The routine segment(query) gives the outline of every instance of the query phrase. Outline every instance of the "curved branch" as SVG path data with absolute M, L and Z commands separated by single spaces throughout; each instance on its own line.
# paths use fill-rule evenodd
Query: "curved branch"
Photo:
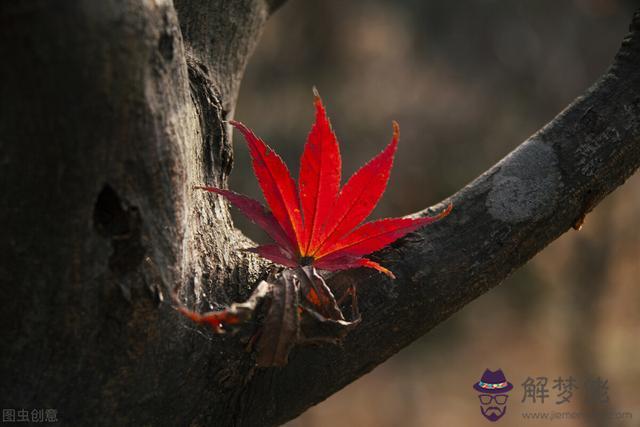
M 559 236 L 581 222 L 586 214 L 640 167 L 640 12 L 637 12 L 626 38 L 611 67 L 597 83 L 550 122 L 497 164 L 450 198 L 455 210 L 445 219 L 420 231 L 377 254 L 381 262 L 398 276 L 393 283 L 382 275 L 361 271 L 343 273 L 332 279 L 332 286 L 337 287 L 358 283 L 362 324 L 348 335 L 341 347 L 300 348 L 293 351 L 286 369 L 258 374 L 249 387 L 260 396 L 258 413 L 274 415 L 269 421 L 275 424 L 290 419 L 372 369 L 476 298 L 495 286 Z M 273 413 L 286 402 L 287 408 L 279 413 Z

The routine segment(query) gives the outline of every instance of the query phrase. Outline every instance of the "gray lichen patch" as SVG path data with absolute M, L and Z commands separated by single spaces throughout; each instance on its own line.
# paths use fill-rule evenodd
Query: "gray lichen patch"
M 486 201 L 487 209 L 491 216 L 503 222 L 514 223 L 544 219 L 550 215 L 557 203 L 562 182 L 557 156 L 552 147 L 537 139 L 532 138 L 506 157 L 497 165 L 498 171 L 493 177 L 490 191 Z

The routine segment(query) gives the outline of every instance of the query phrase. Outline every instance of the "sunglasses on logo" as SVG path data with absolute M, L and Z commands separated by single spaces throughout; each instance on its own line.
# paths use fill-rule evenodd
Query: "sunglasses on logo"
M 480 394 L 479 398 L 482 404 L 487 405 L 494 401 L 498 404 L 501 405 L 506 403 L 508 396 L 507 394 L 498 395 Z

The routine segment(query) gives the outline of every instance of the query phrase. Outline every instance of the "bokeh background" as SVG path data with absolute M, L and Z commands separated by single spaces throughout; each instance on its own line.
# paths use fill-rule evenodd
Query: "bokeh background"
M 467 0 L 451 2 L 416 0 L 291 0 L 271 19 L 247 70 L 235 114 L 281 153 L 294 172 L 313 118 L 311 86 L 319 88 L 341 143 L 346 177 L 382 149 L 391 137 L 391 119 L 399 120 L 402 136 L 390 184 L 374 217 L 404 215 L 434 204 L 470 182 L 551 119 L 606 71 L 627 30 L 635 2 L 618 0 Z M 632 415 L 633 419 L 610 419 L 593 415 L 552 421 L 563 426 L 640 426 L 640 177 L 638 173 L 587 216 L 583 230 L 568 232 L 499 286 L 476 301 L 370 373 L 290 422 L 288 426 L 465 426 L 490 424 L 480 414 L 477 396 L 470 387 L 486 368 L 502 368 L 513 385 L 507 412 L 498 424 L 504 426 L 549 425 L 550 421 L 524 420 L 522 412 L 581 412 L 597 406 L 596 398 L 584 392 L 583 382 L 599 377 L 608 383 L 609 408 Z M 260 199 L 261 195 L 250 170 L 247 150 L 236 135 L 236 159 L 230 187 Z M 525 378 L 548 377 L 550 397 L 543 403 L 522 402 Z M 573 375 L 579 386 L 569 404 L 557 405 L 552 379 Z M 259 240 L 263 238 L 255 228 L 235 215 L 240 227 Z

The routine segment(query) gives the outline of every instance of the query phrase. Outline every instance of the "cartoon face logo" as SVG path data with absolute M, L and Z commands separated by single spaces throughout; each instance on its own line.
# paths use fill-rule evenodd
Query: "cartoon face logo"
M 482 415 L 490 421 L 494 422 L 501 418 L 506 413 L 506 405 L 508 398 L 508 393 L 514 386 L 507 381 L 501 369 L 494 371 L 486 369 L 482 376 L 481 380 L 472 386 L 479 393 L 480 407 Z

